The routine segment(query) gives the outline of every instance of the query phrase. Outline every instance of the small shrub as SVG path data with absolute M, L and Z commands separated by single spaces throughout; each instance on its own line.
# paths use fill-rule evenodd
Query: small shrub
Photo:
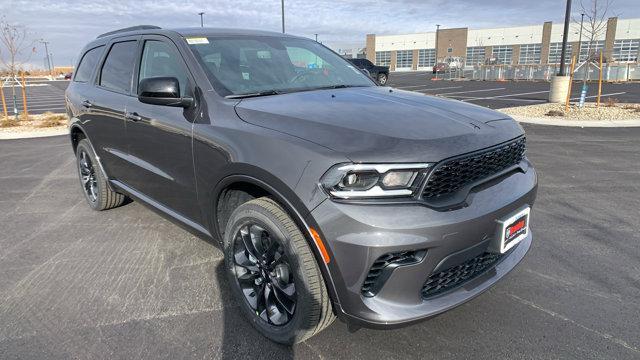
M 0 128 L 4 128 L 13 127 L 19 126 L 19 122 L 14 119 L 16 118 L 8 118 L 6 119 L 0 120 Z
M 565 113 L 562 111 L 558 110 L 550 110 L 544 115 L 549 116 L 565 117 Z
M 58 126 L 65 125 L 67 119 L 67 115 L 63 114 L 57 114 L 50 112 L 46 112 L 37 119 L 34 119 L 36 127 L 42 127 L 40 128 L 50 127 L 54 127 Z
M 58 119 L 54 118 L 46 118 L 42 120 L 37 122 L 36 125 L 38 127 L 43 128 L 60 126 L 65 124 L 65 121 L 63 120 Z

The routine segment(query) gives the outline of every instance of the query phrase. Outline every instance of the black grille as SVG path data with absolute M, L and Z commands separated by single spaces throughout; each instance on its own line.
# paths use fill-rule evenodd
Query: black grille
M 491 176 L 514 165 L 520 163 L 524 156 L 526 144 L 526 139 L 523 137 L 497 148 L 446 161 L 442 164 L 437 166 L 434 171 L 430 174 L 426 185 L 422 194 L 423 199 L 427 200 L 438 200 L 451 195 L 468 185 L 477 181 Z
M 362 294 L 367 297 L 372 297 L 379 291 L 386 280 L 395 267 L 419 262 L 427 252 L 423 250 L 421 251 L 407 251 L 384 254 L 376 260 L 371 267 L 363 284 L 361 290 Z
M 439 295 L 447 291 L 458 287 L 478 276 L 482 274 L 493 267 L 503 255 L 486 252 L 461 264 L 431 275 L 426 281 L 422 289 L 422 298 L 427 299 Z

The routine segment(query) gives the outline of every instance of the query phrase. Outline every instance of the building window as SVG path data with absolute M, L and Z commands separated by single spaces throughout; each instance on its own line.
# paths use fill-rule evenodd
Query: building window
M 594 41 L 592 42 L 586 41 L 581 42 L 580 51 L 579 62 L 586 61 L 590 54 L 592 59 L 593 60 L 597 60 L 599 56 L 599 53 L 603 51 L 604 47 L 604 41 Z
M 613 60 L 617 62 L 638 62 L 638 54 L 640 46 L 640 38 L 635 40 L 615 40 L 613 48 Z
M 541 56 L 541 44 L 525 44 L 520 46 L 519 64 L 539 64 Z
M 492 49 L 493 56 L 496 60 L 497 65 L 498 64 L 511 64 L 512 60 L 512 54 L 513 50 L 512 46 L 504 45 L 502 46 L 493 46 Z
M 562 45 L 561 41 L 556 43 L 551 43 L 550 46 L 548 61 L 549 64 L 559 64 L 561 55 Z M 566 64 L 571 62 L 572 47 L 570 43 L 567 43 L 567 47 L 564 59 Z
M 412 67 L 413 55 L 413 51 L 411 50 L 398 50 L 396 54 L 397 54 L 396 64 L 396 68 L 410 68 Z
M 376 65 L 383 66 L 389 66 L 391 61 L 391 51 L 377 51 L 375 57 Z
M 467 47 L 466 51 L 466 55 L 465 66 L 472 66 L 484 64 L 485 60 L 485 47 Z
M 419 53 L 418 62 L 418 67 L 433 67 L 435 64 L 435 49 L 420 49 L 418 55 Z

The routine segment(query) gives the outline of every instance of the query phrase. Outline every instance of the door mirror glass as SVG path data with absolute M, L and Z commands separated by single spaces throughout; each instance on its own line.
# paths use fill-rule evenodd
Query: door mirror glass
M 174 77 L 153 77 L 151 78 L 146 78 L 141 80 L 138 87 L 138 98 L 141 102 L 150 104 L 170 106 L 187 107 L 191 106 L 193 99 L 180 96 L 180 87 L 179 80 Z

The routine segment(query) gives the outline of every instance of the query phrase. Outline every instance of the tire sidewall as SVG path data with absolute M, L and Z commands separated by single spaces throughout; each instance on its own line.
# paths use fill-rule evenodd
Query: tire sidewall
M 90 207 L 95 210 L 100 209 L 100 205 L 102 189 L 102 181 L 101 173 L 99 167 L 97 163 L 96 157 L 90 145 L 86 139 L 82 139 L 79 143 L 76 149 L 76 165 L 81 188 L 81 190 Z M 86 192 L 82 183 L 82 176 L 80 170 L 80 157 L 79 155 L 81 151 L 86 152 L 89 156 L 97 176 L 97 191 L 98 193 L 95 201 L 92 201 Z
M 289 234 L 285 227 L 270 213 L 258 205 L 245 203 L 232 213 L 226 228 L 224 240 L 225 266 L 230 286 L 240 305 L 241 311 L 254 327 L 270 339 L 280 343 L 291 344 L 304 332 L 307 321 L 305 317 L 311 310 L 312 306 L 309 302 L 312 298 L 305 284 L 309 283 L 308 275 L 304 273 L 302 265 L 291 238 L 295 234 Z M 292 319 L 286 324 L 282 326 L 277 326 L 269 324 L 255 314 L 244 297 L 236 278 L 234 263 L 234 238 L 240 228 L 249 223 L 254 223 L 260 225 L 271 234 L 275 234 L 280 239 L 285 253 L 289 261 L 290 269 L 296 289 L 296 307 Z

